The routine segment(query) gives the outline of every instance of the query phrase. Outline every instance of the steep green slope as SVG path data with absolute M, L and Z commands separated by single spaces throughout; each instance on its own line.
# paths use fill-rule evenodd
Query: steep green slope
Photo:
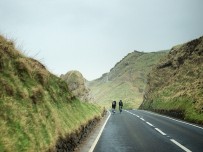
M 89 103 L 82 103 L 73 97 L 69 92 L 67 85 L 64 81 L 47 71 L 45 67 L 40 63 L 32 58 L 28 58 L 23 55 L 17 50 L 15 48 L 13 42 L 6 40 L 4 37 L 0 36 L 0 129 L 0 151 L 46 151 L 50 149 L 54 150 L 55 145 L 58 139 L 66 136 L 69 134 L 78 130 L 80 126 L 86 124 L 91 119 L 95 117 L 99 117 L 101 113 L 101 109 Z
M 144 101 L 140 108 L 145 109 L 156 110 L 156 111 L 172 115 L 175 115 L 189 121 L 203 123 L 203 37 L 178 46 L 172 48 L 169 53 L 150 73 L 148 79 L 148 83 Z
M 103 74 L 102 77 L 93 81 L 88 83 L 88 87 L 90 88 L 92 96 L 94 97 L 94 102 L 104 105 L 107 107 L 110 107 L 113 100 L 119 101 L 121 98 L 124 102 L 125 106 L 125 108 L 138 108 L 142 101 L 144 89 L 146 84 L 146 79 L 147 75 L 151 69 L 159 60 L 161 58 L 165 55 L 167 51 L 154 52 L 150 53 L 147 53 L 135 51 L 131 53 L 130 53 L 125 57 L 111 69 L 109 73 Z

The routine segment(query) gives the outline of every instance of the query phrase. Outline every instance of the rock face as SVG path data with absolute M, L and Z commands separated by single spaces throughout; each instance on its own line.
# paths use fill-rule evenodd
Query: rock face
M 74 96 L 78 98 L 82 101 L 89 101 L 90 99 L 89 90 L 86 86 L 86 84 L 85 86 L 86 81 L 82 75 L 79 71 L 70 71 L 65 74 L 66 75 L 61 75 L 61 78 L 67 82 L 68 86 L 68 87 L 70 91 L 73 95 Z
M 160 62 L 158 64 L 150 73 L 148 77 L 148 80 L 146 92 L 144 96 L 144 100 L 140 108 L 145 109 L 149 109 L 159 111 L 172 111 L 176 110 L 184 114 L 183 118 L 191 121 L 198 122 L 203 122 L 203 37 L 200 38 L 181 45 L 176 46 L 172 48 L 167 56 Z

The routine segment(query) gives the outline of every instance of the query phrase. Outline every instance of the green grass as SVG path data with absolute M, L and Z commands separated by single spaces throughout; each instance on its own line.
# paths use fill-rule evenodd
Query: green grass
M 21 152 L 26 151 L 46 151 L 54 147 L 59 137 L 64 137 L 78 130 L 81 126 L 86 124 L 90 120 L 96 117 L 100 117 L 102 111 L 101 107 L 89 103 L 81 102 L 71 95 L 65 82 L 48 71 L 37 61 L 33 59 L 27 58 L 21 54 L 15 48 L 12 43 L 0 36 L 0 89 L 0 151 L 17 151 Z
M 111 69 L 111 71 L 102 77 L 89 83 L 89 85 L 92 94 L 95 99 L 93 100 L 98 104 L 106 106 L 107 108 L 111 107 L 111 104 L 113 100 L 119 101 L 120 99 L 123 100 L 124 106 L 124 108 L 130 109 L 139 107 L 143 99 L 143 94 L 145 89 L 147 76 L 153 66 L 165 55 L 166 55 L 166 52 L 147 53 L 139 52 L 134 52 L 130 53 L 119 62 L 115 65 L 115 67 Z
M 155 99 L 153 103 L 150 105 L 150 109 L 154 109 L 170 110 L 179 110 L 184 111 L 184 119 L 191 122 L 202 123 L 203 121 L 203 113 L 199 112 L 196 108 L 195 110 L 194 99 L 190 97 L 177 97 L 172 99 L 171 99 L 157 98 L 153 98 Z
M 140 108 L 147 109 L 160 110 L 158 109 L 167 110 L 180 110 L 184 111 L 184 119 L 189 121 L 198 123 L 203 125 L 203 87 L 202 89 L 203 83 L 203 57 L 202 53 L 203 45 L 203 37 L 184 44 L 177 47 L 173 47 L 169 54 L 159 62 L 157 66 L 152 69 L 148 78 L 149 84 L 148 82 L 146 93 L 146 98 L 142 104 Z M 169 60 L 172 65 L 162 66 L 169 62 Z
M 100 116 L 101 110 L 97 106 L 87 103 L 82 103 L 78 100 L 72 101 L 68 103 L 60 99 L 56 103 L 50 100 L 46 100 L 38 105 L 34 105 L 25 100 L 15 100 L 11 98 L 3 98 L 0 102 L 0 108 L 4 110 L 1 113 L 1 136 L 0 145 L 7 151 L 28 151 L 32 149 L 38 151 L 43 151 L 47 149 L 50 145 L 53 146 L 59 135 L 65 136 L 65 135 L 75 131 L 82 125 L 83 125 L 89 120 L 96 116 Z M 44 98 L 49 98 L 48 96 Z

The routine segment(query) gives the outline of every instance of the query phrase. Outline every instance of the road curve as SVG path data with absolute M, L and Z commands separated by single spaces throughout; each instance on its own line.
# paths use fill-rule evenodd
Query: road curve
M 99 140 L 94 149 L 94 152 L 146 152 L 174 152 L 172 151 L 179 152 L 191 152 L 189 151 L 199 152 L 203 151 L 203 128 L 196 126 L 180 121 L 164 116 L 159 115 L 154 113 L 141 110 L 128 110 L 121 113 L 112 114 L 109 119 L 103 131 Z

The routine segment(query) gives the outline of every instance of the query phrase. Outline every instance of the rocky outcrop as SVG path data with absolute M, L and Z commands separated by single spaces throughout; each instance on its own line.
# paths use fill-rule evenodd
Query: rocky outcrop
M 70 71 L 65 74 L 66 75 L 61 75 L 61 78 L 67 82 L 69 90 L 73 95 L 74 96 L 78 98 L 82 101 L 90 101 L 91 98 L 89 92 L 91 91 L 87 88 L 86 84 L 86 81 L 83 76 L 79 71 Z

